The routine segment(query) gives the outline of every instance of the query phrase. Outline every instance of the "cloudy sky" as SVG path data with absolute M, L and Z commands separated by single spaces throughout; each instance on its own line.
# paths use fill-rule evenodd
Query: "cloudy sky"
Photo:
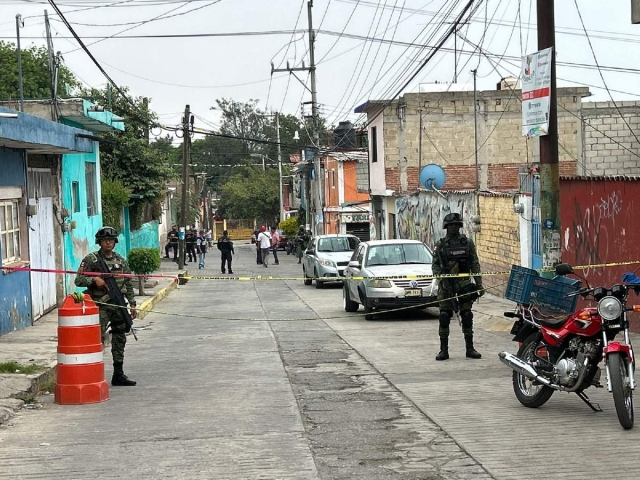
M 241 101 L 259 98 L 262 108 L 301 116 L 300 103 L 310 101 L 309 93 L 297 79 L 286 73 L 271 73 L 271 61 L 277 67 L 309 65 L 307 0 L 57 0 L 57 4 L 82 40 L 117 84 L 129 87 L 133 94 L 151 97 L 151 106 L 166 124 L 176 125 L 187 102 L 198 117 L 195 122 L 206 129 L 219 124 L 219 114 L 209 109 L 218 97 L 226 97 Z M 455 0 L 313 0 L 313 27 L 319 30 L 316 45 L 318 96 L 322 114 L 332 122 L 346 119 L 357 120 L 352 108 L 368 99 L 392 98 L 432 50 L 428 48 L 436 45 L 466 1 Z M 478 89 L 493 89 L 502 76 L 519 74 L 519 56 L 536 50 L 536 16 L 534 0 L 477 0 L 479 6 L 470 23 L 461 26 L 457 42 L 459 83 L 471 82 L 471 69 L 478 67 Z M 630 24 L 630 0 L 576 0 L 605 81 L 615 99 L 640 99 L 640 25 Z M 107 82 L 45 0 L 0 0 L 0 39 L 15 41 L 15 14 L 21 14 L 25 24 L 21 31 L 23 45 L 45 45 L 44 9 L 50 14 L 55 50 L 63 53 L 65 63 L 85 84 L 102 87 Z M 558 65 L 558 86 L 590 85 L 596 100 L 609 100 L 598 68 L 578 15 L 575 0 L 556 1 L 556 16 L 558 61 L 574 65 Z M 419 73 L 406 91 L 417 91 L 419 84 L 451 82 L 454 75 L 454 41 L 452 37 Z M 298 79 L 310 86 L 307 73 L 298 71 Z M 120 36 L 152 36 L 156 38 L 116 38 Z M 478 54 L 478 44 L 492 60 Z

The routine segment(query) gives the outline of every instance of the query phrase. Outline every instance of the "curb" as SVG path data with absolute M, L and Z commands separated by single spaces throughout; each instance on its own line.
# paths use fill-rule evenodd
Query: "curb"
M 177 288 L 178 282 L 173 280 L 168 286 L 162 289 L 155 294 L 151 297 L 140 304 L 139 309 L 141 310 L 137 316 L 137 320 L 142 320 L 149 312 L 144 310 L 151 310 L 155 305 L 168 296 L 171 291 Z

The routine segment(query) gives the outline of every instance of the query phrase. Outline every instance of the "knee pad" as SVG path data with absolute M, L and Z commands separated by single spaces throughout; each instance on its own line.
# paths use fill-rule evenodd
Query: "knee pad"
M 439 321 L 442 325 L 443 323 L 447 325 L 448 325 L 451 319 L 452 313 L 454 313 L 448 310 L 441 310 L 439 316 Z
M 473 314 L 471 310 L 465 310 L 460 313 L 462 327 L 465 328 L 472 328 L 473 324 Z

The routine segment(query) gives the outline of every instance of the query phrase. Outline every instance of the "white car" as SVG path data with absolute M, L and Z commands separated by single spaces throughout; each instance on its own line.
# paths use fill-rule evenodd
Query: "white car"
M 427 303 L 434 307 L 438 291 L 437 281 L 431 278 L 420 278 L 414 279 L 402 278 L 410 275 L 428 277 L 433 275 L 432 266 L 433 260 L 432 253 L 426 245 L 416 240 L 382 240 L 365 242 L 359 245 L 347 267 L 343 284 L 343 300 L 345 312 L 356 312 L 360 304 L 364 307 L 365 319 L 372 320 L 375 310 L 409 307 L 424 308 Z M 379 279 L 375 277 L 401 277 L 392 279 Z
M 309 246 L 304 252 L 302 260 L 304 281 L 305 285 L 311 285 L 313 277 L 315 281 L 316 288 L 323 288 L 325 282 L 342 282 L 345 270 L 349 261 L 360 242 L 358 238 L 353 235 L 347 234 L 327 234 L 315 237 Z

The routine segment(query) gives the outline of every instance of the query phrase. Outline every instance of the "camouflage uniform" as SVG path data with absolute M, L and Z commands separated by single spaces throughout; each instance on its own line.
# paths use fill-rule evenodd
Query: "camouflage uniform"
M 471 281 L 471 277 L 463 277 L 439 280 L 438 298 L 440 311 L 439 322 L 439 334 L 441 341 L 441 351 L 437 359 L 448 359 L 448 342 L 450 321 L 454 312 L 459 312 L 467 349 L 467 356 L 471 358 L 480 358 L 480 354 L 473 349 L 473 320 L 472 305 L 478 295 L 474 293 L 476 289 L 482 290 L 482 276 L 474 276 L 474 282 Z M 433 275 L 449 274 L 480 273 L 481 268 L 474 242 L 458 231 L 448 231 L 447 235 L 438 242 L 434 250 Z M 462 226 L 462 220 L 459 214 L 450 214 L 445 217 L 444 228 L 448 226 Z
M 85 272 L 101 272 L 97 265 L 98 256 L 102 257 L 113 274 L 130 274 L 131 270 L 123 257 L 114 252 L 112 257 L 106 257 L 101 250 L 87 255 L 83 260 L 75 280 L 75 285 L 81 287 L 87 287 L 86 293 L 95 301 L 107 303 L 114 303 L 110 300 L 106 289 L 96 287 L 93 281 L 95 276 L 81 275 Z M 126 325 L 119 307 L 99 304 L 99 314 L 102 333 L 102 342 L 105 343 L 108 324 L 111 324 L 112 342 L 112 354 L 114 363 L 123 363 L 126 340 Z M 130 306 L 136 306 L 131 278 L 123 277 L 115 277 L 116 282 L 123 294 L 127 299 Z
M 300 261 L 303 255 L 303 253 L 309 243 L 310 237 L 304 229 L 305 228 L 301 226 L 299 229 L 298 234 L 294 241 L 296 249 L 296 256 L 299 260 L 298 263 L 302 263 Z

